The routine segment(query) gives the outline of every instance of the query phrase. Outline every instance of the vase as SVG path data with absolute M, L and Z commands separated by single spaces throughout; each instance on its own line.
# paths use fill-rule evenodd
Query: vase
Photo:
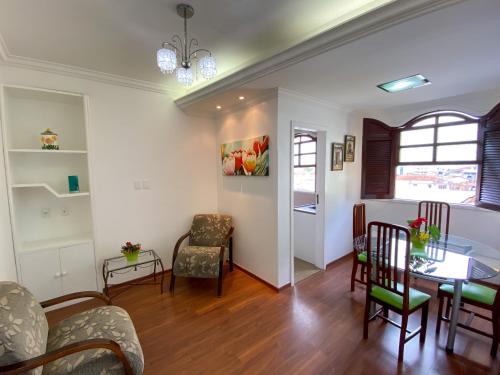
M 414 249 L 421 250 L 425 250 L 428 240 L 421 240 L 418 238 L 412 236 L 411 238 L 412 248 Z
M 135 251 L 135 252 L 126 253 L 125 256 L 127 260 L 128 263 L 136 263 L 138 259 L 139 253 L 139 251 Z

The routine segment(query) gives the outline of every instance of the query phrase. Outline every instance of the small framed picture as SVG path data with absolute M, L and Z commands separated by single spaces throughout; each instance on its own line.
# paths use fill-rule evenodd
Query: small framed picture
M 355 136 L 347 135 L 345 135 L 345 154 L 344 161 L 347 162 L 354 162 L 355 154 Z
M 331 171 L 336 171 L 343 170 L 344 149 L 344 145 L 340 143 L 332 143 L 331 167 Z

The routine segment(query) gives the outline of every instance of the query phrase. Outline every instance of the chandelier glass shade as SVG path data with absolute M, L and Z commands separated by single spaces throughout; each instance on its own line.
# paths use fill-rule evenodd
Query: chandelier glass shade
M 178 34 L 173 36 L 171 42 L 163 42 L 161 47 L 157 52 L 157 64 L 160 70 L 164 74 L 170 74 L 175 71 L 178 82 L 186 86 L 190 86 L 194 80 L 194 76 L 192 66 L 192 62 L 197 63 L 197 67 L 203 78 L 208 80 L 214 78 L 217 73 L 216 60 L 208 49 L 198 48 L 198 41 L 193 38 L 188 40 L 187 27 L 187 20 L 193 16 L 194 10 L 190 5 L 180 4 L 177 7 L 177 12 L 184 20 L 184 34 L 182 39 Z

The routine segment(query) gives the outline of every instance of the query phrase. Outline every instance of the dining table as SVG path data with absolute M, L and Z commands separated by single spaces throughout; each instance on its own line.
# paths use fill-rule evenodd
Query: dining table
M 442 234 L 438 240 L 430 240 L 424 248 L 418 249 L 411 247 L 409 264 L 411 276 L 418 278 L 434 281 L 440 284 L 454 284 L 454 293 L 446 347 L 446 352 L 453 352 L 461 301 L 463 284 L 473 280 L 487 280 L 490 284 L 500 285 L 500 250 L 483 243 L 456 235 L 450 234 Z M 406 253 L 399 250 L 397 259 L 390 262 L 403 272 L 406 266 Z M 367 245 L 367 235 L 358 237 L 354 241 L 355 248 L 362 251 Z M 406 241 L 411 239 L 399 238 L 398 243 L 398 248 L 406 248 Z M 396 241 L 392 241 L 391 247 L 396 245 Z

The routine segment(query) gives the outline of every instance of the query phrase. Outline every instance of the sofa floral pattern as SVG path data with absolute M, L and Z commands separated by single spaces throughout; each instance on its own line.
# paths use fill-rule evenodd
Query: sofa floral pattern
M 48 327 L 48 323 L 42 308 L 30 292 L 25 288 L 15 282 L 0 282 L 0 365 L 5 365 L 29 359 L 45 353 L 47 341 Z M 42 368 L 38 368 L 29 372 L 29 374 L 38 375 L 42 374 Z
M 27 289 L 13 282 L 0 282 L 0 365 L 6 365 L 35 357 L 73 343 L 93 338 L 103 338 L 115 340 L 121 347 L 133 370 L 136 375 L 143 374 L 144 360 L 142 350 L 132 322 L 127 312 L 121 308 L 114 306 L 107 306 L 95 308 L 75 315 L 56 324 L 49 329 L 46 317 L 42 307 Z M 76 353 L 62 358 L 29 372 L 30 375 L 50 374 L 103 375 L 114 375 L 123 374 L 122 364 L 111 351 L 104 349 L 96 349 Z
M 181 276 L 203 278 L 215 278 L 219 277 L 220 246 L 228 246 L 225 242 L 227 236 L 232 226 L 232 217 L 228 215 L 208 214 L 202 214 L 194 216 L 190 232 L 189 245 L 181 249 L 178 253 L 174 263 L 173 269 L 174 275 Z

